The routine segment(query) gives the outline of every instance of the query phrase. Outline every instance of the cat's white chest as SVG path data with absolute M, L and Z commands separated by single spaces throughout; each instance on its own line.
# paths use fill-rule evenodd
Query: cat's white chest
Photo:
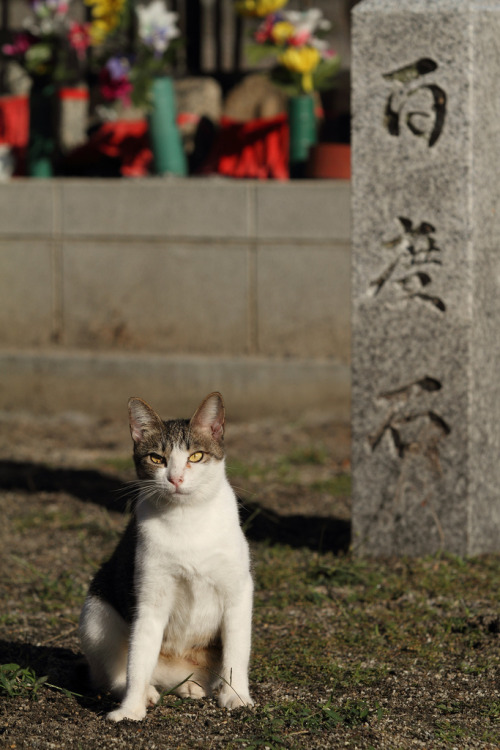
M 181 654 L 190 649 L 205 647 L 219 639 L 223 610 L 223 600 L 221 594 L 210 581 L 199 577 L 189 579 L 180 579 L 175 582 L 175 596 L 171 614 L 164 630 L 162 649 L 177 654 Z
M 192 529 L 186 517 L 178 525 L 172 517 L 168 523 L 159 518 L 144 519 L 140 535 L 141 540 L 138 549 L 138 568 L 140 580 L 139 607 L 141 601 L 153 604 L 159 612 L 170 612 L 165 622 L 162 650 L 170 653 L 181 654 L 190 649 L 205 646 L 218 640 L 228 592 L 241 574 L 241 561 L 237 559 L 236 548 L 226 539 L 225 544 L 215 541 L 204 525 L 204 533 Z M 239 535 L 240 531 L 238 527 L 234 532 Z M 208 517 L 205 524 L 211 524 Z

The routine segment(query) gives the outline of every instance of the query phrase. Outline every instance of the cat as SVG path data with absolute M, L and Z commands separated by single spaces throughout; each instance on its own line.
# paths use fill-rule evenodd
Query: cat
M 107 715 L 108 720 L 143 720 L 149 705 L 157 704 L 161 690 L 172 690 L 181 697 L 202 698 L 219 688 L 218 705 L 226 709 L 254 705 L 249 693 L 248 672 L 250 654 L 253 589 L 248 544 L 240 527 L 236 497 L 226 477 L 223 442 L 226 414 L 221 394 L 215 391 L 205 398 L 190 420 L 162 420 L 146 402 L 138 398 L 129 399 L 129 418 L 139 490 L 130 521 L 111 558 L 103 564 L 91 582 L 80 618 L 79 630 L 82 649 L 88 663 L 93 684 L 98 689 L 110 691 L 122 703 Z

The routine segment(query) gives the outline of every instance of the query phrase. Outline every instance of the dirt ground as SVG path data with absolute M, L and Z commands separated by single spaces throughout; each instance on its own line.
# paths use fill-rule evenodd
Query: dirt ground
M 113 704 L 109 696 L 95 694 L 88 685 L 77 636 L 78 615 L 91 574 L 112 549 L 125 522 L 126 482 L 133 478 L 127 420 L 102 422 L 78 413 L 47 418 L 0 413 L 0 593 L 0 748 L 287 748 L 499 748 L 500 738 L 498 560 L 489 557 L 474 563 L 445 558 L 420 561 L 357 562 L 350 557 L 349 428 L 334 423 L 327 414 L 307 414 L 295 423 L 273 420 L 227 425 L 228 474 L 241 499 L 241 516 L 251 544 L 256 582 L 253 653 L 251 679 L 256 708 L 228 712 L 218 708 L 215 700 L 190 701 L 168 696 L 140 723 L 109 724 L 103 717 Z

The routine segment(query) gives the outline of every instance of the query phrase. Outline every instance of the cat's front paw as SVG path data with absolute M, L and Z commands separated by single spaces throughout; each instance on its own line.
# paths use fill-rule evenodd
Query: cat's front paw
M 107 714 L 107 720 L 117 722 L 127 719 L 135 721 L 141 721 L 146 715 L 146 708 L 143 706 L 132 708 L 124 706 L 121 706 Z
M 158 691 L 153 685 L 149 685 L 146 692 L 146 698 L 147 704 L 151 706 L 155 706 L 159 701 L 160 697 L 160 693 Z
M 254 702 L 250 696 L 243 692 L 238 692 L 231 687 L 228 687 L 221 690 L 218 700 L 218 703 L 221 708 L 225 708 L 229 710 L 246 706 L 249 707 L 254 707 Z

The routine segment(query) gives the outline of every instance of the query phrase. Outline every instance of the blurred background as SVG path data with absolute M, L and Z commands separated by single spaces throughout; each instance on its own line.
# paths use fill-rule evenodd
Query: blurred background
M 233 417 L 292 416 L 299 410 L 322 411 L 345 423 L 349 421 L 350 377 L 350 172 L 336 178 L 307 171 L 298 179 L 288 179 L 287 97 L 268 80 L 269 62 L 251 63 L 245 51 L 255 20 L 237 14 L 232 0 L 176 0 L 167 6 L 176 13 L 183 40 L 173 66 L 178 125 L 187 162 L 186 175 L 158 177 L 153 167 L 147 111 L 128 102 L 102 106 L 92 89 L 98 75 L 92 71 L 72 87 L 58 88 L 57 134 L 49 181 L 31 178 L 27 153 L 31 80 L 24 67 L 4 54 L 0 64 L 0 160 L 10 156 L 0 187 L 0 409 L 26 409 L 48 414 L 67 410 L 92 412 L 113 417 L 122 414 L 127 398 L 134 393 L 148 397 L 162 413 L 181 416 L 213 388 L 224 392 Z M 331 24 L 326 40 L 341 59 L 332 87 L 313 94 L 319 143 L 314 149 L 339 141 L 349 154 L 350 11 L 354 0 L 319 0 L 313 4 L 289 1 L 287 9 L 320 9 Z M 26 26 L 27 0 L 0 0 L 0 39 L 4 49 Z M 91 20 L 93 9 L 82 1 L 69 4 L 73 20 L 83 25 Z

